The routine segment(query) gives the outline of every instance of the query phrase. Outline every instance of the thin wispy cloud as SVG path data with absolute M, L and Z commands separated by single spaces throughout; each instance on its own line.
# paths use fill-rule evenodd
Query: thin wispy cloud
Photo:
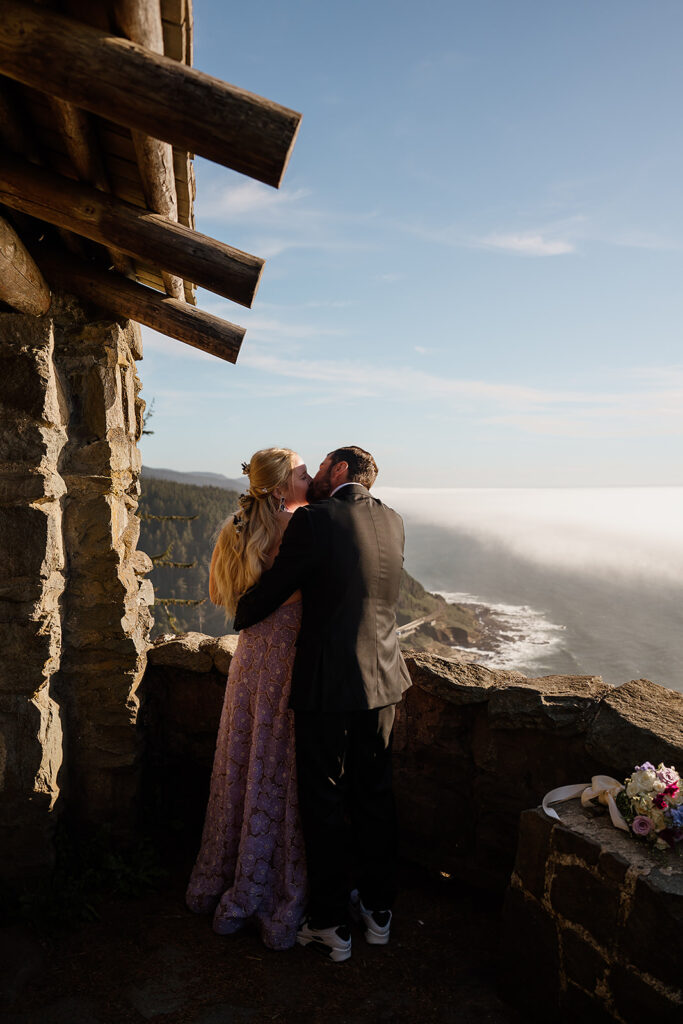
M 478 243 L 481 247 L 517 253 L 528 256 L 547 256 L 562 255 L 575 252 L 577 247 L 571 242 L 566 240 L 544 237 L 541 233 L 490 234 L 479 239 Z
M 298 380 L 303 393 L 315 382 L 317 401 L 323 391 L 327 401 L 363 398 L 388 401 L 410 399 L 414 405 L 449 399 L 451 418 L 465 416 L 484 424 L 513 426 L 527 433 L 567 437 L 616 437 L 670 435 L 683 434 L 683 386 L 651 387 L 645 380 L 642 389 L 623 392 L 544 389 L 490 381 L 442 377 L 409 367 L 382 367 L 341 361 L 285 358 L 269 351 L 253 349 L 241 356 L 241 364 L 262 373 Z
M 542 227 L 514 230 L 490 230 L 484 233 L 477 233 L 459 224 L 432 226 L 407 222 L 399 227 L 422 240 L 450 247 L 497 250 L 525 256 L 553 256 L 570 254 L 576 251 L 578 239 L 580 235 L 578 224 L 583 218 L 576 217 Z
M 205 229 L 218 235 L 216 225 L 228 225 L 239 234 L 241 245 L 267 259 L 273 258 L 291 250 L 355 251 L 376 249 L 379 245 L 374 234 L 364 230 L 367 225 L 376 223 L 376 211 L 336 209 L 319 201 L 308 187 L 291 185 L 276 190 L 254 181 L 231 180 L 228 184 L 208 181 L 196 202 L 198 221 L 215 227 Z
M 251 224 L 266 217 L 270 219 L 275 215 L 284 215 L 294 205 L 298 204 L 310 195 L 309 189 L 284 187 L 278 191 L 255 181 L 248 180 L 221 188 L 215 186 L 209 188 L 204 196 L 198 199 L 197 206 L 202 216 L 208 217 L 218 220 L 236 220 L 247 219 Z

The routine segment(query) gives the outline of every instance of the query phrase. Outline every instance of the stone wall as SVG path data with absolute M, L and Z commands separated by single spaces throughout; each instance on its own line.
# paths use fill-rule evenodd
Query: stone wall
M 505 888 L 514 862 L 519 816 L 523 810 L 537 806 L 544 793 L 563 784 L 587 782 L 597 773 L 621 779 L 630 774 L 634 764 L 648 760 L 683 766 L 683 695 L 646 680 L 635 680 L 613 688 L 597 677 L 553 676 L 529 680 L 517 673 L 494 672 L 477 665 L 458 665 L 427 654 L 407 658 L 414 685 L 406 694 L 396 728 L 396 773 L 406 850 L 425 863 L 488 886 Z
M 604 812 L 597 815 L 583 809 L 577 800 L 556 806 L 562 823 L 553 822 L 539 808 L 522 812 L 517 857 L 503 912 L 502 947 L 502 988 L 507 998 L 524 1011 L 525 1019 L 548 1020 L 617 1021 L 636 1024 L 651 1018 L 672 1024 L 683 1019 L 683 859 L 668 854 L 658 857 L 612 826 Z
M 139 328 L 130 322 L 92 321 L 78 305 L 64 297 L 55 299 L 49 316 L 37 318 L 11 313 L 0 313 L 0 636 L 3 654 L 0 670 L 0 868 L 4 875 L 30 873 L 53 859 L 52 834 L 57 814 L 67 803 L 75 815 L 91 821 L 106 820 L 123 827 L 132 810 L 138 752 L 136 689 L 144 672 L 152 586 L 141 578 L 152 566 L 146 556 L 136 553 L 140 458 L 136 443 L 141 431 L 143 407 L 134 361 L 142 355 Z
M 622 778 L 644 759 L 683 767 L 683 695 L 642 679 L 611 688 L 596 677 L 545 677 L 538 680 L 418 653 L 406 659 L 414 683 L 398 709 L 395 739 L 395 773 L 404 857 L 505 896 L 501 949 L 501 996 L 521 1008 L 523 1020 L 608 1021 L 637 1024 L 653 1013 L 665 1023 L 683 1018 L 680 965 L 683 961 L 683 866 L 678 858 L 665 872 L 652 853 L 612 827 L 605 816 L 584 811 L 577 802 L 557 805 L 563 824 L 554 823 L 536 808 L 546 792 L 563 784 L 588 782 L 595 773 Z M 160 639 L 150 651 L 143 696 L 146 743 L 146 793 L 148 817 L 196 850 L 199 842 L 227 670 L 237 638 L 190 635 Z
M 397 714 L 394 767 L 404 855 L 432 868 L 504 892 L 516 857 L 519 815 L 526 809 L 537 806 L 545 792 L 562 784 L 588 782 L 595 773 L 624 778 L 636 763 L 648 759 L 683 766 L 683 695 L 643 679 L 614 688 L 595 677 L 547 677 L 531 680 L 517 673 L 493 671 L 474 664 L 457 664 L 424 653 L 406 657 L 414 685 L 407 692 Z M 157 641 L 150 650 L 144 683 L 146 764 L 159 815 L 201 825 L 229 659 L 237 638 L 231 635 L 217 639 L 193 633 Z

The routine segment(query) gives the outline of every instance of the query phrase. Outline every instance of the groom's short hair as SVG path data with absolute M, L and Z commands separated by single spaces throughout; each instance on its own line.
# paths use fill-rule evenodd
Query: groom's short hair
M 331 467 L 342 461 L 348 463 L 348 482 L 358 482 L 369 489 L 377 478 L 378 470 L 375 460 L 370 453 L 357 446 L 346 446 L 337 449 L 330 453 Z

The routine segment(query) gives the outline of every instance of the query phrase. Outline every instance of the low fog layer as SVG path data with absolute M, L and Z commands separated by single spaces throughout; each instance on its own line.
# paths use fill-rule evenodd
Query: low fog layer
M 503 546 L 509 553 L 537 564 L 578 572 L 605 573 L 680 584 L 683 579 L 683 487 L 657 488 L 495 489 L 442 489 L 378 487 L 374 490 L 380 498 L 400 512 L 406 520 L 445 528 L 473 536 L 480 543 Z

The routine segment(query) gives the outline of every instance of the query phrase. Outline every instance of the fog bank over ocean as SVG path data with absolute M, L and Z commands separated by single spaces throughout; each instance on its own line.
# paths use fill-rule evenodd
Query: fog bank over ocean
M 376 487 L 376 494 L 402 514 L 406 524 L 406 569 L 430 590 L 440 591 L 455 601 L 487 604 L 497 612 L 504 629 L 499 650 L 481 655 L 490 667 L 514 668 L 531 675 L 554 673 L 595 674 L 614 684 L 643 676 L 683 692 L 683 487 L 528 489 L 443 489 Z

